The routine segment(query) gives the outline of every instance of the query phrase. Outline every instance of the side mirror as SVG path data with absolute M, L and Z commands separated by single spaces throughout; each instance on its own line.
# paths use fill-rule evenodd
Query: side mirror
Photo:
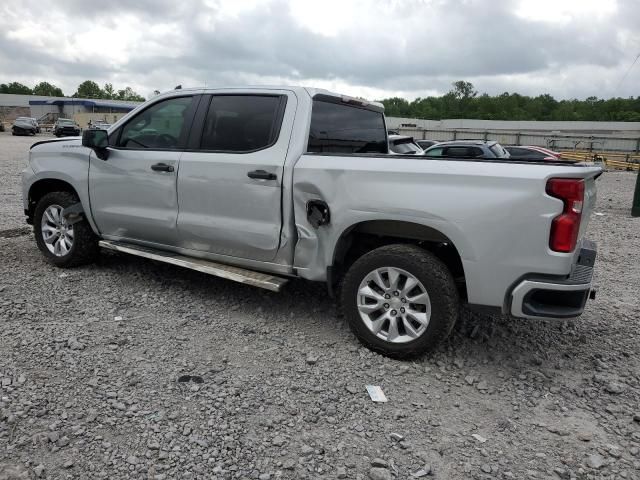
M 98 158 L 105 160 L 108 158 L 108 134 L 107 130 L 93 129 L 83 131 L 82 141 L 82 145 L 95 151 Z

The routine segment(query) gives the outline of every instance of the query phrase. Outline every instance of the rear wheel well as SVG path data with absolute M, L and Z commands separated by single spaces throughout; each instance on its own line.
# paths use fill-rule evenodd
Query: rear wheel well
M 78 197 L 78 194 L 71 184 L 65 181 L 56 179 L 44 179 L 36 182 L 30 187 L 28 201 L 28 207 L 25 213 L 28 218 L 28 223 L 32 223 L 36 205 L 41 198 L 48 193 L 58 191 L 68 192 Z
M 355 261 L 363 255 L 379 247 L 392 244 L 407 244 L 416 245 L 432 253 L 446 265 L 454 278 L 461 298 L 466 301 L 467 297 L 466 284 L 462 262 L 458 250 L 448 237 L 435 229 L 415 223 L 399 221 L 369 221 L 358 224 L 344 232 L 337 243 L 334 253 L 333 264 L 328 275 L 329 289 L 333 292 L 337 284 Z

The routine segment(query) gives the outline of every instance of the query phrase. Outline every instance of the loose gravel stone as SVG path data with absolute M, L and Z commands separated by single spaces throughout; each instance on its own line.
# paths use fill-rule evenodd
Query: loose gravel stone
M 371 465 L 374 467 L 388 468 L 389 464 L 386 460 L 379 458 L 375 458 L 371 461 Z
M 595 469 L 599 469 L 603 467 L 605 463 L 604 459 L 601 455 L 597 454 L 590 454 L 587 460 L 587 465 L 591 468 Z
M 390 471 L 384 468 L 378 468 L 374 467 L 369 470 L 369 478 L 372 480 L 391 480 L 394 478 L 393 477 Z

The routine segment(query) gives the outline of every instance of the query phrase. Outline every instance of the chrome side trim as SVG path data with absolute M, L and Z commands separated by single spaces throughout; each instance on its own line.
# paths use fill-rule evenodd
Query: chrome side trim
M 154 250 L 140 246 L 109 241 L 101 240 L 99 243 L 100 247 L 107 249 L 130 254 L 191 269 L 219 277 L 277 292 L 286 284 L 288 280 L 284 278 L 263 273 L 184 256 L 169 252 Z

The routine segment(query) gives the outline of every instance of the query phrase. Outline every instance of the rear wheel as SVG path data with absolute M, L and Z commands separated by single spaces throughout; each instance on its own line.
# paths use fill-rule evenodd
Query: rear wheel
M 342 287 L 342 304 L 345 315 L 351 329 L 361 342 L 371 349 L 393 358 L 408 358 L 417 356 L 431 350 L 448 336 L 456 321 L 459 310 L 459 297 L 453 278 L 447 267 L 433 255 L 417 246 L 396 244 L 381 247 L 362 256 L 351 266 L 344 279 Z
M 57 266 L 65 268 L 77 266 L 93 262 L 98 254 L 98 239 L 85 218 L 70 225 L 62 214 L 64 209 L 73 205 L 79 201 L 76 196 L 68 192 L 52 192 L 43 196 L 37 203 L 34 215 L 34 232 L 37 245 L 48 261 Z

